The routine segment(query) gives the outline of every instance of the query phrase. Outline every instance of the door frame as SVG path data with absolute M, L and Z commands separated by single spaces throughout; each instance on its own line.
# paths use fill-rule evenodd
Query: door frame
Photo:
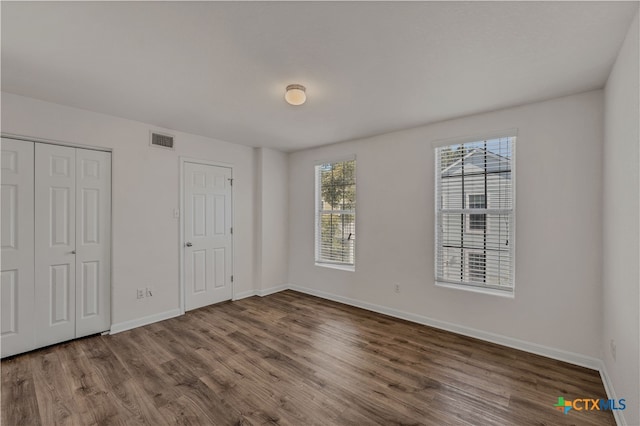
M 191 157 L 179 156 L 179 240 L 179 307 L 181 315 L 184 315 L 186 311 L 185 306 L 185 276 L 184 253 L 185 241 L 184 218 L 185 207 L 184 206 L 184 185 L 185 183 L 184 178 L 185 164 L 190 163 L 229 168 L 231 171 L 231 179 L 234 179 L 234 164 L 225 162 L 205 160 Z M 233 183 L 231 186 L 231 227 L 233 227 L 235 222 L 235 200 L 233 187 Z M 234 275 L 235 246 L 234 241 L 235 234 L 231 233 L 231 275 Z M 232 296 L 231 300 L 235 300 L 235 284 L 232 280 L 231 284 Z

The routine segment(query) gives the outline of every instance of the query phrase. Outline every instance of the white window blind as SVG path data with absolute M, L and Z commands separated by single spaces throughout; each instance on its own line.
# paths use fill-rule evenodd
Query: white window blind
M 355 261 L 356 179 L 355 169 L 356 165 L 355 160 L 318 164 L 315 169 L 316 177 L 316 245 L 315 256 L 316 263 L 321 263 L 350 266 L 354 266 Z
M 502 290 L 509 292 L 513 290 L 514 278 L 514 162 L 515 136 L 443 146 L 435 149 L 436 175 L 435 201 L 436 207 L 435 276 L 437 282 Z

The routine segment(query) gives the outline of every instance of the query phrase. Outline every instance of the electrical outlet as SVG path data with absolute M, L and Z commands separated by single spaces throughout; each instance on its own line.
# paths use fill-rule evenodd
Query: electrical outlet
M 616 344 L 614 339 L 611 339 L 610 342 L 610 347 L 612 358 L 613 356 L 614 362 L 616 359 Z
M 400 293 L 400 285 L 401 284 L 397 283 L 393 285 L 395 286 L 394 287 L 395 293 Z
M 153 296 L 151 288 L 148 287 L 144 290 L 146 291 L 145 296 L 146 297 L 151 297 Z
M 144 289 L 137 289 L 137 299 L 141 299 L 145 297 L 145 293 Z

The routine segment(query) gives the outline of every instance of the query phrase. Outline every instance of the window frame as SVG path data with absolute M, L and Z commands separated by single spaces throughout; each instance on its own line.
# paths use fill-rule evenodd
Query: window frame
M 486 133 L 478 136 L 444 139 L 432 142 L 432 149 L 434 172 L 433 196 L 434 202 L 434 285 L 442 287 L 509 298 L 515 298 L 516 282 L 516 203 L 517 194 L 516 175 L 518 130 L 514 128 L 492 133 Z M 438 161 L 437 157 L 438 149 L 444 147 L 492 140 L 511 137 L 511 161 L 510 165 L 511 193 L 511 202 L 509 230 L 510 272 L 510 286 L 486 285 L 469 282 L 461 282 L 445 280 L 438 276 L 439 238 L 440 233 L 439 229 L 440 205 L 438 198 L 441 172 L 437 168 Z M 486 208 L 481 210 L 485 215 L 485 228 L 489 231 L 489 221 L 487 215 L 492 213 L 492 209 Z M 470 213 L 465 215 L 467 233 Z M 468 265 L 464 269 L 464 275 L 468 276 Z M 473 252 L 475 249 L 465 249 L 465 252 Z M 488 207 L 488 201 L 485 197 L 485 202 Z M 465 254 L 465 261 L 469 255 Z M 465 196 L 465 202 L 469 199 Z M 470 231 L 474 234 L 478 231 Z
M 354 234 L 357 234 L 356 230 L 357 226 L 357 169 L 356 155 L 347 157 L 337 158 L 325 161 L 316 161 L 314 167 L 314 185 L 315 207 L 314 234 L 314 262 L 315 266 L 325 267 L 335 269 L 346 271 L 355 271 L 356 257 L 356 240 L 355 235 L 353 241 L 353 263 L 338 262 L 324 259 L 320 257 L 320 240 L 322 232 L 322 218 L 324 214 L 353 215 Z M 322 199 L 322 184 L 320 178 L 319 167 L 328 164 L 345 163 L 354 161 L 354 177 L 353 182 L 355 195 L 353 208 L 344 210 L 324 210 Z

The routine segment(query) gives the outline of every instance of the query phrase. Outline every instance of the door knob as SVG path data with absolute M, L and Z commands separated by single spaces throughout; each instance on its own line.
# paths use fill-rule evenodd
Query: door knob
M 72 250 L 71 253 L 71 254 L 75 255 L 76 254 L 76 250 Z
M 186 247 L 192 247 L 192 243 L 190 242 L 188 242 L 184 245 L 186 245 Z

